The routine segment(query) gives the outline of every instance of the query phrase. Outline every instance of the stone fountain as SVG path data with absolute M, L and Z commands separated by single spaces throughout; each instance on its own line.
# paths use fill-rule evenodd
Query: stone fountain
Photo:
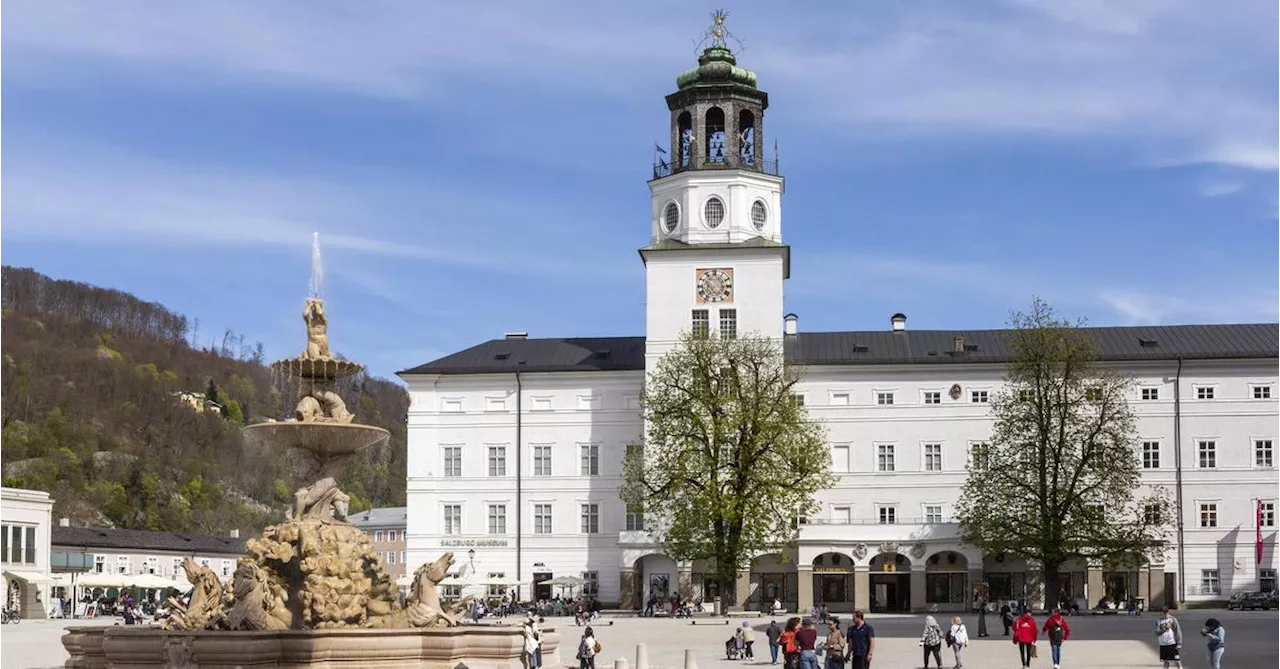
M 272 363 L 275 373 L 298 384 L 300 394 L 293 419 L 246 426 L 246 437 L 286 451 L 300 481 L 314 482 L 298 489 L 283 523 L 267 527 L 260 537 L 247 541 L 247 555 L 239 560 L 231 582 L 224 585 L 213 571 L 187 558 L 183 566 L 194 589 L 187 603 L 170 600 L 172 615 L 163 627 L 72 627 L 62 641 L 70 656 L 66 668 L 200 667 L 205 669 L 335 667 L 403 667 L 511 669 L 522 667 L 523 632 L 517 626 L 459 625 L 461 604 L 444 605 L 436 589 L 454 562 L 451 552 L 418 568 L 403 606 L 399 591 L 365 533 L 347 522 L 349 497 L 338 487 L 337 476 L 354 453 L 389 440 L 386 429 L 358 424 L 337 391 L 338 382 L 362 371 L 363 365 L 333 356 L 328 345 L 328 320 L 318 292 L 318 246 L 313 246 L 313 291 L 303 310 L 308 342 L 302 355 Z M 543 663 L 558 667 L 558 636 L 550 628 L 542 633 Z

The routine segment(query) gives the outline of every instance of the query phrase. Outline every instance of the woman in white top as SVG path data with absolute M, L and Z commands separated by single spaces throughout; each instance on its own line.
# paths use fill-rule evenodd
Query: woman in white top
M 952 621 L 952 624 L 948 633 L 949 639 L 954 655 L 956 668 L 959 669 L 963 667 L 962 656 L 963 650 L 969 642 L 967 630 L 960 616 L 955 616 Z
M 527 669 L 540 669 L 539 656 L 540 641 L 536 626 L 534 619 L 530 618 L 525 621 L 523 627 L 525 660 Z

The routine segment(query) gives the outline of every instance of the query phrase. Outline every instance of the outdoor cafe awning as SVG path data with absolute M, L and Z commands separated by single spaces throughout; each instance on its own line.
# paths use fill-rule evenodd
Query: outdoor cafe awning
M 58 578 L 52 575 L 36 572 L 12 570 L 7 570 L 2 573 L 7 577 L 19 579 L 32 584 L 52 584 L 62 582 Z

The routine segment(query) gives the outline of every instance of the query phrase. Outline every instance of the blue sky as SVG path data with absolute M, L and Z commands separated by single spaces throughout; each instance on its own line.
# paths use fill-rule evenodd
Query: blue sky
M 652 145 L 667 136 L 664 96 L 695 59 L 694 43 L 714 7 L 686 3 L 204 2 L 61 2 L 10 0 L 3 14 L 3 262 L 136 293 L 200 320 L 202 340 L 231 328 L 265 344 L 270 356 L 294 355 L 304 344 L 299 310 L 308 287 L 311 231 L 321 232 L 334 346 L 382 376 L 517 329 L 538 337 L 643 334 L 643 267 L 635 250 L 647 242 Z M 1096 325 L 1277 320 L 1277 9 L 1275 1 L 1144 0 L 868 1 L 853 2 L 727 2 L 730 29 L 744 40 L 738 63 L 756 71 L 772 102 L 765 122 L 766 144 L 781 143 L 786 238 L 794 250 L 786 304 L 806 331 L 887 328 L 890 313 L 904 311 L 912 328 L 997 328 L 1035 295 Z

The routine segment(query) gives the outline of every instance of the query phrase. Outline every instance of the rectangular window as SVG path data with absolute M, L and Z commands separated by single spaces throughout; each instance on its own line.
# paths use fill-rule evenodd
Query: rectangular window
M 599 581 L 598 572 L 593 571 L 582 572 L 581 577 L 584 581 L 582 588 L 582 595 L 589 598 L 594 598 L 598 596 L 599 590 Z
M 1198 441 L 1198 463 L 1200 468 L 1216 468 L 1216 441 Z
M 183 558 L 174 558 L 172 562 L 172 569 L 171 574 L 175 579 L 184 578 Z M 98 573 L 102 573 L 100 569 Z
M 877 446 L 877 470 L 883 472 L 890 472 L 895 471 L 895 460 L 894 445 L 890 444 L 881 444 Z
M 552 446 L 548 445 L 535 445 L 533 448 L 533 476 L 551 476 L 552 468 Z
M 989 403 L 989 391 L 985 390 L 973 390 L 971 393 L 971 403 Z
M 1160 445 L 1158 441 L 1144 441 L 1142 444 L 1142 465 L 1144 469 L 1158 469 L 1160 466 Z
M 501 598 L 506 594 L 507 586 L 492 584 L 488 586 L 487 597 L 492 599 L 495 598 Z M 501 579 L 505 578 L 505 572 L 489 572 L 488 575 L 489 580 Z
M 924 508 L 925 524 L 939 524 L 943 522 L 941 505 L 926 505 Z
M 850 444 L 834 444 L 831 449 L 832 465 L 833 472 L 840 473 L 845 473 L 850 471 Z
M 106 557 L 105 555 L 94 555 L 94 573 L 105 573 Z M 178 569 L 174 572 L 175 574 L 180 573 L 181 565 L 181 560 L 179 559 L 174 561 L 178 565 Z
M 25 527 L 24 563 L 33 564 L 36 562 L 36 541 L 35 537 L 36 527 Z
M 461 524 L 462 518 L 461 505 L 457 504 L 452 504 L 443 506 L 444 524 L 444 534 L 451 535 L 462 534 L 462 529 Z
M 924 470 L 931 472 L 938 472 L 942 471 L 942 448 L 941 444 L 925 444 L 923 453 L 924 459 Z
M 376 530 L 374 534 L 375 534 L 374 539 L 375 542 L 383 542 L 383 530 Z
M 1218 513 L 1218 507 L 1217 503 L 1201 503 L 1199 506 L 1200 519 L 1199 520 L 1199 527 L 1204 528 L 1213 528 L 1217 527 Z
M 1277 580 L 1277 569 L 1259 569 L 1260 583 L 1260 589 L 1264 592 L 1272 592 L 1276 590 Z
M 397 560 L 397 553 L 394 551 L 386 551 L 386 564 L 391 565 L 396 564 Z
M 1276 526 L 1275 517 L 1275 502 L 1269 501 L 1264 501 L 1259 504 L 1260 509 L 1258 522 L 1262 528 L 1273 528 Z
M 1155 387 L 1145 387 L 1141 389 L 1141 399 L 1145 401 L 1154 401 L 1159 400 L 1159 388 Z
M 154 575 L 162 573 L 159 564 L 159 558 L 155 557 L 147 557 L 146 560 L 145 573 Z
M 852 523 L 852 508 L 849 506 L 834 506 L 831 510 L 831 524 L 848 525 Z
M 1215 398 L 1215 388 L 1211 386 L 1199 386 L 1195 388 L 1197 400 L 1211 400 Z
M 923 403 L 927 405 L 932 404 L 941 404 L 941 399 L 942 393 L 939 391 L 925 391 L 923 394 Z
M 737 334 L 737 322 L 736 309 L 719 309 L 719 316 L 720 337 L 724 339 L 735 339 Z
M 1216 569 L 1207 569 L 1201 571 L 1201 594 L 1207 594 L 1216 595 L 1220 593 L 1219 571 Z
M 1029 403 L 1035 401 L 1035 394 L 1032 390 L 1026 389 L 1020 389 L 1018 392 L 1018 399 L 1020 402 Z
M 627 505 L 626 512 L 626 524 L 625 526 L 627 531 L 643 531 L 645 527 L 643 507 L 639 505 Z
M 495 412 L 499 412 L 506 411 L 506 398 L 502 397 L 490 397 L 486 399 L 486 411 Z
M 506 446 L 488 446 L 488 475 L 492 477 L 499 477 L 506 476 Z
M 831 404 L 842 406 L 849 405 L 851 402 L 850 394 L 846 392 L 841 392 L 839 393 L 832 393 L 831 398 Z
M 578 398 L 578 410 L 598 410 L 602 408 L 602 399 L 600 395 L 596 394 L 592 394 L 588 395 L 580 395 Z
M 10 562 L 10 551 L 9 547 L 10 537 L 10 526 L 6 525 L 0 525 L 0 562 Z
M 534 504 L 534 534 L 548 535 L 552 533 L 552 505 L 548 503 Z
M 130 558 L 127 556 L 117 556 L 117 573 L 127 575 L 132 573 L 131 569 Z
M 595 444 L 585 444 L 580 446 L 581 466 L 580 472 L 582 476 L 599 476 L 599 446 Z
M 10 552 L 8 556 L 9 561 L 13 563 L 20 563 L 22 558 L 22 539 L 23 541 L 22 527 L 16 525 L 11 527 L 10 537 Z
M 877 405 L 894 405 L 894 392 L 877 392 L 876 396 L 877 400 Z
M 441 411 L 444 413 L 463 413 L 463 403 L 461 398 L 444 398 L 442 401 Z
M 805 407 L 805 395 L 797 393 L 792 396 L 796 406 L 801 407 Z
M 1149 525 L 1157 525 L 1161 523 L 1162 512 L 1160 504 L 1155 503 L 1149 503 L 1144 506 L 1144 522 Z
M 988 469 L 990 464 L 990 447 L 988 443 L 984 442 L 975 442 L 970 445 L 970 464 L 971 468 L 977 471 L 984 471 Z
M 531 400 L 530 411 L 552 411 L 552 397 L 533 397 Z
M 581 504 L 581 531 L 585 534 L 595 534 L 599 533 L 599 505 L 595 503 Z
M 1254 385 L 1252 388 L 1252 393 L 1253 399 L 1270 399 L 1272 395 L 1272 390 L 1270 385 Z
M 1270 468 L 1274 467 L 1273 442 L 1269 439 L 1260 439 L 1254 440 L 1255 460 L 1256 467 Z
M 877 506 L 878 522 L 880 524 L 896 524 L 897 519 L 896 508 L 895 506 L 886 506 Z
M 706 338 L 709 334 L 710 321 L 708 309 L 694 309 L 691 316 L 692 324 L 692 336 L 700 338 Z
M 397 530 L 387 530 L 387 542 L 393 542 L 397 541 Z
M 496 535 L 506 534 L 506 506 L 502 504 L 490 504 L 488 507 L 488 533 Z
M 443 446 L 444 462 L 444 477 L 462 477 L 462 446 Z

